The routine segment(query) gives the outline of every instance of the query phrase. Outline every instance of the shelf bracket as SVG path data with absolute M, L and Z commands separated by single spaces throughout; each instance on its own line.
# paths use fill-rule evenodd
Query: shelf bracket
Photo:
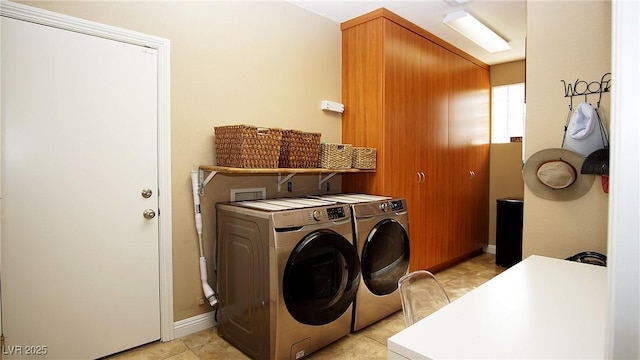
M 204 170 L 199 170 L 199 194 L 200 196 L 204 196 L 204 188 L 213 178 L 218 172 L 216 171 L 211 171 L 209 175 L 205 178 L 204 175 Z
M 295 173 L 288 174 L 283 180 L 282 175 L 282 174 L 279 173 L 278 176 L 278 192 L 282 191 L 281 190 L 281 186 L 292 178 L 295 174 Z
M 322 190 L 322 185 L 338 173 L 334 173 L 336 172 L 328 174 L 326 177 L 323 178 L 322 174 L 320 174 L 318 175 L 319 181 L 319 190 Z

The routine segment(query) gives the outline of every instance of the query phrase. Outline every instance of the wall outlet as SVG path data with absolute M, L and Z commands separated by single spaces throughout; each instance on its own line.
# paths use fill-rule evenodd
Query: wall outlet
M 205 299 L 202 297 L 198 297 L 197 300 L 198 305 L 204 305 L 205 303 Z

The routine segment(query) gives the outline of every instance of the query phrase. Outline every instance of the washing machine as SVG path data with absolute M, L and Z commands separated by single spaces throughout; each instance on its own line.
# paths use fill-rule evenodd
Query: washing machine
M 254 359 L 299 359 L 350 333 L 352 318 L 352 309 L 361 276 L 358 254 L 353 246 L 351 206 L 323 200 L 290 198 L 290 199 L 259 200 L 217 204 L 217 256 L 219 304 L 218 331 L 221 337 Z
M 401 309 L 401 301 L 397 286 L 398 279 L 409 271 L 410 247 L 408 213 L 405 199 L 374 195 L 362 194 L 336 194 L 316 197 L 320 199 L 350 205 L 352 212 L 353 224 L 354 244 L 360 260 L 362 273 L 361 282 L 357 292 L 353 310 L 352 331 L 357 331 Z

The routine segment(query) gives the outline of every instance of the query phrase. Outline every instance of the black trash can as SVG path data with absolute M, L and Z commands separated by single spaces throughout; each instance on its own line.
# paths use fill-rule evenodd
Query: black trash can
M 521 261 L 522 259 L 522 238 L 523 216 L 523 199 L 519 198 L 503 198 L 497 200 L 496 237 L 496 264 L 500 266 L 509 267 Z

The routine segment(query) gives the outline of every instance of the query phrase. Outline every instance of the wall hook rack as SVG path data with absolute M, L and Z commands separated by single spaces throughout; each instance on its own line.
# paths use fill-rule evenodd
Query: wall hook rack
M 611 83 L 611 73 L 607 72 L 601 77 L 600 81 L 596 81 L 588 82 L 584 80 L 576 79 L 574 83 L 567 84 L 564 80 L 561 80 L 565 94 L 564 97 L 570 98 L 569 111 L 573 111 L 573 98 L 579 96 L 584 96 L 584 101 L 587 102 L 587 95 L 598 94 L 598 99 L 596 109 L 599 109 L 602 96 L 602 94 L 610 91 Z

